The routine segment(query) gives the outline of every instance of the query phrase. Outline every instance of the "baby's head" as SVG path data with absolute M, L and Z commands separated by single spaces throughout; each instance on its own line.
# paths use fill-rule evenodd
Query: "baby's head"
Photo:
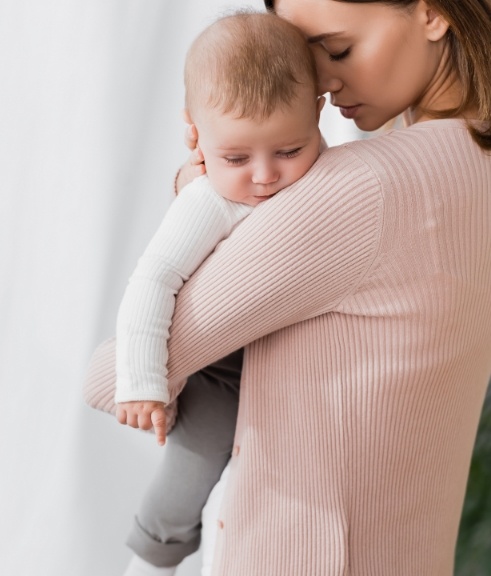
M 254 206 L 297 180 L 305 174 L 318 157 L 320 142 L 318 122 L 324 99 L 318 99 L 315 64 L 307 43 L 299 31 L 289 23 L 271 14 L 242 12 L 220 19 L 204 31 L 195 41 L 188 52 L 185 70 L 186 112 L 189 122 L 195 124 L 208 175 L 213 186 L 224 197 Z

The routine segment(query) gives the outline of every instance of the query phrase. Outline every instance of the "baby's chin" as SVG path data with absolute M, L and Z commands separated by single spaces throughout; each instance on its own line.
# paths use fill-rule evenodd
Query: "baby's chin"
M 277 193 L 275 193 L 268 196 L 255 197 L 255 200 L 256 204 L 254 205 L 258 205 L 263 203 L 273 198 Z
M 266 202 L 272 198 L 276 195 L 276 193 L 268 196 L 261 196 L 245 195 L 240 198 L 232 198 L 225 196 L 229 201 L 247 205 L 252 207 L 256 207 Z

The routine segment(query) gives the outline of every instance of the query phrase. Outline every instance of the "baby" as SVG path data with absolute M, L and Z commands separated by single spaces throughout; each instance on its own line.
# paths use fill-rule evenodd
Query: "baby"
M 177 293 L 185 282 L 223 239 L 260 204 L 270 199 L 303 176 L 318 158 L 322 140 L 317 122 L 325 99 L 317 97 L 317 80 L 313 58 L 303 37 L 293 26 L 271 14 L 242 12 L 220 19 L 209 27 L 196 39 L 187 55 L 185 70 L 186 120 L 196 126 L 199 146 L 206 166 L 206 173 L 183 188 L 171 205 L 159 229 L 140 259 L 127 288 L 119 311 L 117 325 L 117 373 L 116 396 L 119 421 L 144 429 L 154 428 L 160 445 L 165 442 L 166 422 L 164 408 L 170 401 L 167 378 L 167 342 Z M 147 558 L 135 557 L 127 571 L 127 576 L 141 574 L 172 575 L 175 571 L 172 561 L 155 561 L 151 555 Z M 191 503 L 194 483 L 199 483 L 200 469 L 188 470 L 187 477 Z

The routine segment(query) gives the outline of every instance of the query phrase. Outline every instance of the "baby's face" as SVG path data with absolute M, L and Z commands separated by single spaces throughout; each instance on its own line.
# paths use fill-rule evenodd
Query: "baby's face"
M 248 119 L 238 119 L 214 109 L 200 109 L 194 120 L 198 133 L 198 143 L 203 153 L 209 179 L 216 191 L 224 197 L 233 201 L 255 206 L 271 197 L 303 176 L 309 169 L 318 157 L 321 137 L 318 126 L 318 120 L 323 101 L 314 102 L 310 91 L 303 89 L 290 107 L 276 110 L 269 118 L 259 121 Z

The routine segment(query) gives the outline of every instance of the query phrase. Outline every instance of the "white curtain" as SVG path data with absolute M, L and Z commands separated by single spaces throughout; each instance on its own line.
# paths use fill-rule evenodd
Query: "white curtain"
M 97 343 L 113 334 L 117 309 L 127 279 L 172 198 L 173 173 L 186 157 L 180 111 L 183 105 L 182 72 L 185 52 L 195 34 L 226 8 L 243 6 L 242 2 L 213 0 L 0 0 L 0 380 L 2 399 L 0 418 L 0 573 L 10 576 L 119 576 L 131 555 L 124 542 L 131 520 L 162 451 L 151 436 L 119 425 L 109 416 L 91 411 L 82 403 L 81 388 L 89 358 Z M 323 115 L 323 131 L 330 145 L 356 137 L 350 125 L 328 110 Z M 179 576 L 198 576 L 200 559 L 197 553 L 180 568 Z M 256 0 L 248 5 L 261 8 L 262 0 Z

